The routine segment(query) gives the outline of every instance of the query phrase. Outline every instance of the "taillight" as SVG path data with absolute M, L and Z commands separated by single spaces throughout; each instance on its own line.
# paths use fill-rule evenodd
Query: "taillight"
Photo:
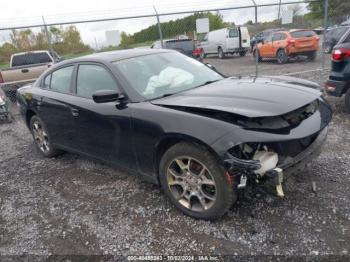
M 320 39 L 320 37 L 319 36 L 315 36 L 316 40 L 319 41 Z
M 289 45 L 295 44 L 295 39 L 288 39 L 287 42 L 288 46 Z
M 325 86 L 326 91 L 330 92 L 334 92 L 336 90 L 336 86 L 328 83 L 326 83 Z
M 4 83 L 4 82 L 1 72 L 0 73 L 0 83 Z
M 346 58 L 350 57 L 350 49 L 346 48 L 342 48 L 338 49 L 335 49 L 332 53 L 332 60 L 335 61 L 341 61 Z

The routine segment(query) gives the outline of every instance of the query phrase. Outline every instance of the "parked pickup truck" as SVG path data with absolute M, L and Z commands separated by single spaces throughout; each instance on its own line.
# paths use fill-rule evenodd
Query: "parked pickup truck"
M 12 54 L 10 61 L 10 68 L 0 70 L 0 85 L 4 90 L 6 94 L 11 100 L 15 99 L 14 97 L 16 89 L 28 83 L 34 82 L 42 73 L 54 63 L 60 61 L 61 58 L 58 56 L 56 52 L 53 52 L 42 50 L 38 51 L 34 51 Z
M 164 39 L 163 42 L 163 48 L 168 49 L 172 49 L 180 52 L 188 56 L 193 56 L 194 47 L 194 43 L 192 39 L 186 38 L 187 39 L 183 39 L 179 38 L 181 39 Z M 161 43 L 160 41 L 157 41 L 153 43 L 150 48 L 157 49 L 162 48 Z

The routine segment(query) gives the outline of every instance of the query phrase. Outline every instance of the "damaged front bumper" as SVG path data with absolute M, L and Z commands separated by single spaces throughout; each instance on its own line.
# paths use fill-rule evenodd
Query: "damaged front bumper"
M 279 167 L 289 174 L 294 174 L 303 170 L 310 164 L 312 160 L 316 158 L 320 155 L 321 151 L 323 145 L 326 140 L 328 133 L 328 126 L 322 130 L 312 144 L 309 145 L 305 150 L 294 157 L 285 159 L 285 161 L 280 164 Z
M 211 146 L 223 162 L 223 166 L 235 182 L 234 185 L 238 188 L 244 188 L 250 184 L 261 184 L 266 181 L 275 181 L 276 190 L 279 196 L 283 196 L 282 181 L 291 174 L 302 171 L 312 160 L 320 154 L 322 146 L 326 139 L 328 131 L 328 126 L 332 117 L 332 109 L 323 97 L 319 97 L 318 99 L 304 106 L 283 115 L 267 117 L 241 119 L 232 127 L 231 131 L 227 133 L 211 144 Z
M 228 171 L 232 176 L 238 178 L 237 188 L 245 188 L 248 180 L 257 184 L 267 180 L 273 181 L 275 185 L 277 195 L 283 198 L 284 194 L 282 186 L 282 182 L 291 175 L 303 171 L 310 164 L 312 160 L 319 156 L 323 145 L 326 140 L 328 132 L 328 128 L 327 126 L 322 130 L 320 131 L 314 141 L 303 151 L 293 157 L 287 157 L 282 160 L 284 161 L 279 161 L 277 165 L 269 170 L 268 170 L 262 174 L 256 171 L 262 168 L 262 164 L 259 160 L 249 159 L 240 159 L 229 153 L 226 154 L 226 158 L 224 161 Z

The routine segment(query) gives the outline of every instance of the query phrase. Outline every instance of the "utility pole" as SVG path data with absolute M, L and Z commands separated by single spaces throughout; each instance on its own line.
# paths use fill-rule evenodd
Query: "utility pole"
M 98 47 L 97 40 L 95 36 L 94 38 L 95 44 L 95 49 L 97 53 Z
M 258 44 L 255 38 L 255 44 L 254 42 L 255 48 L 255 58 L 256 72 L 255 76 L 257 79 L 258 75 L 258 65 L 259 59 Z M 258 16 L 257 9 L 257 5 L 255 1 L 256 0 L 252 0 L 253 3 L 255 7 L 255 25 L 257 30 L 258 28 L 258 21 L 257 14 Z M 258 34 L 258 29 L 257 32 Z
M 161 26 L 158 13 L 154 5 L 153 7 L 156 14 L 158 27 L 160 40 L 161 44 L 162 49 L 163 47 L 163 37 L 162 33 Z
M 279 0 L 278 14 L 278 22 L 280 22 L 281 14 L 281 0 Z
M 53 56 L 53 51 L 51 41 L 51 37 L 47 28 L 46 23 L 44 17 L 45 16 L 42 16 L 43 24 L 44 24 L 44 28 L 46 35 L 48 43 L 49 50 L 54 61 L 55 63 L 56 61 L 56 59 L 54 55 Z
M 325 68 L 325 60 L 326 58 L 324 50 L 326 41 L 326 33 L 328 21 L 328 0 L 324 0 L 324 26 L 323 35 L 322 52 L 322 70 L 326 69 Z

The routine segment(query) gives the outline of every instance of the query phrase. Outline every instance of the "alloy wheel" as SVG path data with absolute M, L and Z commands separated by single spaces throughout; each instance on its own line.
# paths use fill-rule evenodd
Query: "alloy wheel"
M 324 50 L 325 53 L 327 54 L 331 53 L 332 49 L 333 48 L 329 45 L 326 45 L 325 49 Z
M 210 209 L 216 201 L 217 189 L 214 179 L 209 170 L 204 164 L 197 160 L 187 156 L 179 157 L 173 160 L 168 167 L 167 172 L 167 182 L 171 193 L 176 200 L 183 206 L 191 211 L 200 212 Z
M 34 138 L 37 145 L 42 152 L 46 153 L 50 151 L 49 140 L 47 133 L 42 125 L 39 121 L 34 121 L 32 128 Z

